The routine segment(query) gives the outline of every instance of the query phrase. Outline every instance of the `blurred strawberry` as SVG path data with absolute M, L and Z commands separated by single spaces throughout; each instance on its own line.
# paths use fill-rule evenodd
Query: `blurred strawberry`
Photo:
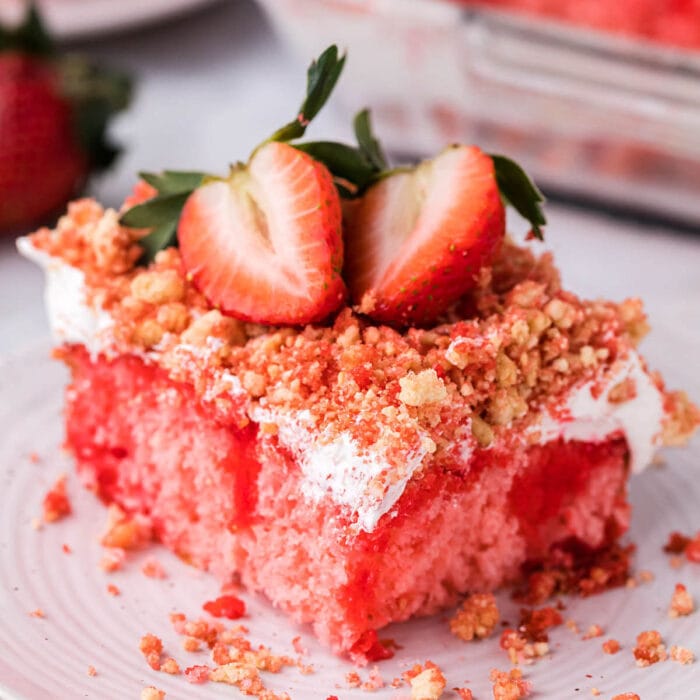
M 105 129 L 111 115 L 127 106 L 130 93 L 130 82 L 125 76 L 105 71 L 76 56 L 58 55 L 35 10 L 31 7 L 24 22 L 14 29 L 0 28 L 0 231 L 29 227 L 40 222 L 59 209 L 84 186 L 91 172 L 107 167 L 118 153 L 105 139 Z

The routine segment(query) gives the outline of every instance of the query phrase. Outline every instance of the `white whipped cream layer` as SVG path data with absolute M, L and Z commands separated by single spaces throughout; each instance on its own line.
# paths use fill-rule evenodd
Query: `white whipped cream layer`
M 348 507 L 351 512 L 357 514 L 357 522 L 360 529 L 370 532 L 375 529 L 380 518 L 392 509 L 404 491 L 409 480 L 428 452 L 427 442 L 408 452 L 405 460 L 398 471 L 396 465 L 389 463 L 382 449 L 360 450 L 357 442 L 348 431 L 330 437 L 324 430 L 320 434 L 312 430 L 313 420 L 309 411 L 299 411 L 293 417 L 263 408 L 251 410 L 251 418 L 259 423 L 272 422 L 278 425 L 278 441 L 292 452 L 298 460 L 303 477 L 301 484 L 302 493 L 312 501 L 319 501 L 328 496 L 336 503 Z
M 544 412 L 541 424 L 535 429 L 541 431 L 540 445 L 561 438 L 567 441 L 576 440 L 590 442 L 602 441 L 618 432 L 625 436 L 630 455 L 630 467 L 633 472 L 642 471 L 651 461 L 660 442 L 662 425 L 665 416 L 663 396 L 643 367 L 641 359 L 633 349 L 626 356 L 605 368 L 595 381 L 585 383 L 571 390 L 563 407 L 557 409 L 556 416 L 549 411 Z M 615 386 L 629 379 L 634 384 L 635 397 L 619 403 L 610 401 L 610 393 Z
M 302 477 L 300 488 L 306 497 L 315 501 L 328 497 L 357 515 L 358 528 L 372 532 L 382 517 L 391 511 L 430 450 L 424 445 L 408 451 L 403 466 L 390 463 L 384 450 L 378 447 L 363 450 L 348 431 L 332 436 L 314 431 L 310 414 L 304 410 L 291 414 L 252 404 L 249 412 L 252 421 L 277 424 L 279 443 L 291 451 L 299 461 Z M 658 442 L 664 417 L 663 396 L 645 371 L 638 354 L 631 349 L 627 356 L 604 369 L 595 380 L 573 388 L 562 407 L 559 401 L 557 411 L 545 409 L 541 422 L 531 430 L 539 431 L 541 444 L 557 439 L 599 442 L 616 433 L 622 433 L 628 442 L 633 471 L 641 471 L 651 460 Z M 46 274 L 45 303 L 53 335 L 57 343 L 82 343 L 93 354 L 108 350 L 110 345 L 109 327 L 114 323 L 108 313 L 88 303 L 83 272 L 63 261 L 35 248 L 26 237 L 17 241 L 19 252 L 41 266 Z M 635 382 L 636 396 L 622 404 L 608 401 L 609 393 L 618 383 L 628 378 Z M 236 375 L 226 372 L 222 378 L 231 396 L 248 397 Z M 461 442 L 459 457 L 467 462 L 475 446 L 470 435 Z M 148 358 L 155 359 L 157 353 L 148 353 Z
M 79 343 L 85 345 L 91 354 L 96 354 L 102 349 L 101 336 L 113 323 L 111 316 L 98 306 L 90 305 L 87 300 L 85 277 L 82 271 L 68 264 L 60 258 L 52 256 L 34 246 L 26 236 L 17 240 L 18 251 L 25 257 L 38 265 L 44 270 L 45 276 L 44 302 L 53 338 L 58 343 Z

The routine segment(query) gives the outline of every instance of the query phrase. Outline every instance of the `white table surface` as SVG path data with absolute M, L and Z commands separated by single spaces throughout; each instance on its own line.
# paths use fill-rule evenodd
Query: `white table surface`
M 127 148 L 114 170 L 94 183 L 91 191 L 107 205 L 117 205 L 132 186 L 137 170 L 157 170 L 165 167 L 225 171 L 229 162 L 246 158 L 254 145 L 295 114 L 303 92 L 305 64 L 296 58 L 273 35 L 258 7 L 248 0 L 228 1 L 187 17 L 125 35 L 78 45 L 98 58 L 129 69 L 139 76 L 138 90 L 132 108 L 115 122 L 113 133 Z M 636 295 L 644 297 L 655 331 L 645 345 L 651 364 L 663 370 L 672 384 L 700 377 L 695 357 L 700 350 L 700 237 L 659 228 L 648 228 L 562 206 L 548 206 L 547 246 L 555 252 L 567 286 L 581 294 L 619 299 Z M 16 254 L 12 239 L 0 239 L 0 357 L 15 354 L 48 337 L 42 302 L 41 272 Z M 331 104 L 313 125 L 310 135 L 328 138 L 349 138 L 349 114 Z M 522 229 L 521 222 L 514 221 L 513 229 Z

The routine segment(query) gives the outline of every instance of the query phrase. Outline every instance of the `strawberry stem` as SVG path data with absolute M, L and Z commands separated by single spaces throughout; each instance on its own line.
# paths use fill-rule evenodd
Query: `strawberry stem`
M 91 168 L 95 170 L 103 170 L 111 164 L 120 150 L 107 139 L 107 128 L 110 118 L 116 113 L 125 109 L 130 101 L 132 90 L 132 82 L 129 76 L 123 73 L 95 65 L 81 56 L 69 54 L 56 59 L 56 64 L 61 80 L 61 92 L 73 104 L 77 134 L 85 152 L 90 158 Z
M 373 135 L 370 120 L 370 113 L 368 109 L 364 109 L 356 115 L 353 122 L 354 130 L 360 151 L 377 171 L 383 171 L 387 170 L 389 166 L 378 139 Z
M 16 51 L 37 56 L 52 56 L 55 52 L 55 46 L 53 41 L 44 26 L 35 2 L 30 2 L 24 20 L 16 27 L 10 28 L 0 26 L 0 52 L 9 51 Z
M 265 143 L 272 141 L 281 141 L 286 142 L 294 140 L 303 136 L 308 125 L 324 106 L 335 86 L 344 66 L 346 55 L 339 56 L 337 45 L 331 45 L 315 60 L 311 63 L 307 72 L 307 83 L 306 96 L 299 110 L 296 118 L 283 126 L 271 135 Z
M 348 198 L 359 196 L 364 190 L 378 179 L 391 172 L 378 140 L 372 134 L 369 110 L 364 109 L 354 117 L 354 128 L 358 143 L 357 147 L 336 142 L 324 141 L 295 144 L 294 147 L 307 153 L 325 165 L 335 178 L 337 187 L 343 197 Z

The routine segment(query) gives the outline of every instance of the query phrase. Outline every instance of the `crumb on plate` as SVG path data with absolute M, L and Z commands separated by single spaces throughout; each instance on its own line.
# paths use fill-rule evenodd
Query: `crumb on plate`
M 667 659 L 666 649 L 660 634 L 657 630 L 643 631 L 637 637 L 637 643 L 633 650 L 633 654 L 638 667 L 645 667 Z
M 150 667 L 155 670 L 160 670 L 161 666 L 160 661 L 160 656 L 163 650 L 163 644 L 160 638 L 153 634 L 147 632 L 141 639 L 139 643 L 139 648 Z
M 164 579 L 168 577 L 162 565 L 157 559 L 150 557 L 144 563 L 141 568 L 142 573 L 149 578 L 160 579 Z
M 609 639 L 602 644 L 602 649 L 606 654 L 613 655 L 619 652 L 621 648 L 619 641 L 615 639 Z
M 528 696 L 531 691 L 531 683 L 522 679 L 522 670 L 515 668 L 507 672 L 492 669 L 490 673 L 490 678 L 492 682 L 493 694 L 494 700 L 520 700 Z
M 668 613 L 670 618 L 675 618 L 681 616 L 686 616 L 690 614 L 694 611 L 694 601 L 692 596 L 687 590 L 686 586 L 678 582 L 675 586 Z
M 72 511 L 71 504 L 66 491 L 66 476 L 61 474 L 49 491 L 45 494 L 42 505 L 42 515 L 44 523 L 53 523 L 69 515 Z
M 416 664 L 410 669 L 404 673 L 404 677 L 411 687 L 411 700 L 437 700 L 441 697 L 446 686 L 446 680 L 444 675 L 439 667 L 431 661 L 427 660 L 424 665 Z
M 592 624 L 588 629 L 581 639 L 586 640 L 601 637 L 604 633 L 603 628 L 597 624 Z
M 670 647 L 669 656 L 672 660 L 684 665 L 690 664 L 694 662 L 695 656 L 692 651 L 682 646 L 674 645 Z
M 495 597 L 492 593 L 486 594 L 474 594 L 466 598 L 449 623 L 451 632 L 456 636 L 465 641 L 470 641 L 474 639 L 481 639 L 491 635 L 499 620 L 500 616 Z

